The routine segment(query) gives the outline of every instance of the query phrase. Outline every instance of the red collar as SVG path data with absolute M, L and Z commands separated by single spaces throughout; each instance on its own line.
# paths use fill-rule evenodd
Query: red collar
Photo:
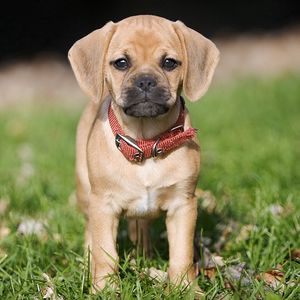
M 117 147 L 122 153 L 129 161 L 141 162 L 145 159 L 159 156 L 168 152 L 184 144 L 187 140 L 191 139 L 195 136 L 196 132 L 196 128 L 189 128 L 186 130 L 184 130 L 184 126 L 185 116 L 186 113 L 183 99 L 181 99 L 182 105 L 180 113 L 178 118 L 174 126 L 165 132 L 155 138 L 143 140 L 135 140 L 124 133 L 118 121 L 110 104 L 109 106 L 108 115 L 110 125 L 113 133 L 115 137 L 115 142 Z

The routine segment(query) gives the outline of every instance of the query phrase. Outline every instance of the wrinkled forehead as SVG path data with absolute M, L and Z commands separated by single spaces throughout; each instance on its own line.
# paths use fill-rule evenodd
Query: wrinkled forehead
M 137 55 L 139 58 L 154 57 L 162 55 L 169 55 L 175 58 L 179 58 L 181 55 L 181 47 L 179 38 L 170 22 L 169 23 L 147 22 L 149 23 L 141 22 L 127 22 L 118 24 L 117 29 L 112 38 L 109 49 L 109 55 L 116 58 L 123 55 Z

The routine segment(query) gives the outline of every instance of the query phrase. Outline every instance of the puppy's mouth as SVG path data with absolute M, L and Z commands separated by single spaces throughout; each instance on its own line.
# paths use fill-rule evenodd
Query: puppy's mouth
M 123 109 L 125 113 L 130 116 L 137 117 L 149 117 L 153 118 L 166 113 L 169 110 L 170 106 L 167 102 L 171 97 L 169 91 L 161 87 L 157 87 L 149 91 L 145 92 L 138 89 L 134 87 L 126 89 L 124 93 L 124 104 Z
M 153 102 L 147 101 L 143 101 L 123 108 L 124 111 L 127 115 L 135 117 L 156 117 L 165 113 L 170 109 L 166 105 L 158 104 Z

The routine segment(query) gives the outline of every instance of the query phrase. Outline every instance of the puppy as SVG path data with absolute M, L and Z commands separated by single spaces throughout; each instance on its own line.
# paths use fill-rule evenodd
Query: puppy
M 131 220 L 139 220 L 140 232 L 146 238 L 150 219 L 158 216 L 160 212 L 165 212 L 169 249 L 169 263 L 168 274 L 170 282 L 178 285 L 181 281 L 189 285 L 195 278 L 193 263 L 193 240 L 197 214 L 197 200 L 194 194 L 198 178 L 200 162 L 200 150 L 195 130 L 192 126 L 188 112 L 181 97 L 182 91 L 188 100 L 196 101 L 206 92 L 211 82 L 219 57 L 219 51 L 211 41 L 179 21 L 173 22 L 164 18 L 150 15 L 139 15 L 124 19 L 117 23 L 110 22 L 76 42 L 69 51 L 69 60 L 80 87 L 91 99 L 81 117 L 77 130 L 76 166 L 78 203 L 87 218 L 86 231 L 86 244 L 91 250 L 91 268 L 94 290 L 102 289 L 108 281 L 109 275 L 117 271 L 118 255 L 116 249 L 116 241 L 119 219 L 122 215 Z M 130 235 L 133 241 L 137 240 L 135 221 L 129 223 L 131 230 Z M 146 248 L 148 243 L 144 241 Z

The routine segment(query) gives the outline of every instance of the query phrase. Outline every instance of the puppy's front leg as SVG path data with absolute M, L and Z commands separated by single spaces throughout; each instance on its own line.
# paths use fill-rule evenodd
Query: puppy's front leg
M 119 218 L 113 211 L 111 207 L 103 204 L 103 199 L 96 195 L 90 195 L 89 212 L 89 222 L 88 227 L 90 231 L 91 243 L 91 266 L 93 287 L 93 291 L 104 288 L 109 276 L 117 271 L 118 255 L 116 249 L 116 241 Z
M 169 246 L 169 268 L 168 273 L 171 283 L 178 285 L 181 284 L 186 285 L 192 282 L 195 278 L 195 272 L 193 266 L 193 241 L 196 222 L 197 214 L 197 206 L 196 199 L 190 198 L 187 203 L 173 211 L 167 213 L 166 222 Z

